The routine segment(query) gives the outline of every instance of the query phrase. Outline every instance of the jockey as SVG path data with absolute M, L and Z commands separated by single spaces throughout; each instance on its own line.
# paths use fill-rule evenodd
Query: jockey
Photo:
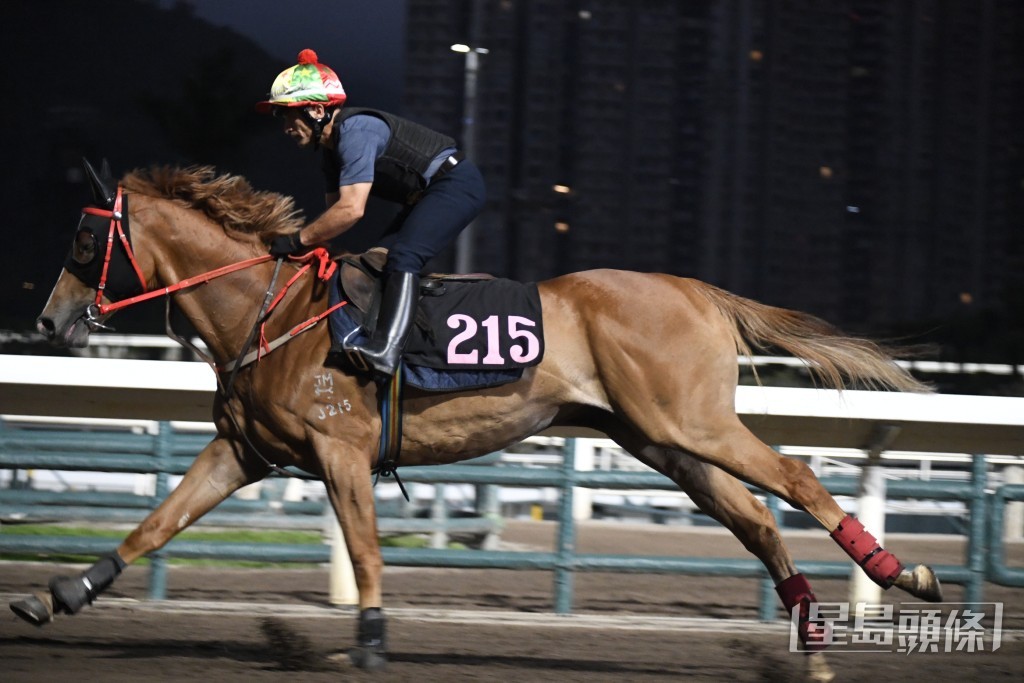
M 358 354 L 380 374 L 393 376 L 412 326 L 419 289 L 419 273 L 432 257 L 450 245 L 483 208 L 485 193 L 484 180 L 474 163 L 463 158 L 452 138 L 379 109 L 342 108 L 347 96 L 336 73 L 318 60 L 315 52 L 306 48 L 298 56 L 298 64 L 280 73 L 273 83 L 268 100 L 256 104 L 259 112 L 271 112 L 282 120 L 283 131 L 302 148 L 322 150 L 328 210 L 299 231 L 273 240 L 269 252 L 276 257 L 292 255 L 326 242 L 352 228 L 363 215 L 369 194 L 400 204 L 404 207 L 387 233 L 389 251 L 384 270 L 385 283 L 377 326 L 368 342 L 361 347 L 346 340 L 331 347 L 332 354 Z

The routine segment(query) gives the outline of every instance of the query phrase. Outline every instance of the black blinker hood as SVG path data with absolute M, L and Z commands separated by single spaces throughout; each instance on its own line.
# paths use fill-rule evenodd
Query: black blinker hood
M 108 217 L 83 213 L 75 236 L 84 231 L 90 233 L 95 241 L 96 250 L 93 258 L 86 264 L 79 263 L 73 257 L 75 247 L 74 242 L 64 262 L 64 268 L 90 288 L 98 290 L 100 285 L 112 219 Z M 104 296 L 111 301 L 118 301 L 140 294 L 143 290 L 119 237 L 115 233 L 110 259 Z M 128 216 L 128 195 L 122 195 L 121 204 L 122 226 L 125 236 L 131 244 Z

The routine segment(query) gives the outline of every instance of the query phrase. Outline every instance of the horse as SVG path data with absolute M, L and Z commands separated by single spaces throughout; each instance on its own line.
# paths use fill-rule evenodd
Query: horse
M 922 392 L 930 389 L 893 362 L 892 351 L 870 340 L 846 335 L 813 315 L 759 303 L 696 280 L 662 274 L 605 269 L 568 274 L 538 283 L 546 348 L 542 361 L 513 382 L 491 388 L 441 394 L 411 390 L 405 393 L 401 465 L 441 465 L 495 452 L 550 427 L 585 427 L 603 432 L 643 463 L 673 480 L 703 511 L 726 527 L 768 569 L 785 608 L 800 621 L 800 638 L 814 651 L 824 635 L 806 616 L 816 598 L 784 544 L 771 512 L 745 487 L 743 481 L 771 493 L 813 517 L 878 585 L 901 589 L 922 600 L 941 601 L 941 588 L 930 567 L 907 568 L 838 505 L 804 462 L 781 455 L 754 436 L 737 417 L 734 401 L 739 375 L 737 356 L 773 346 L 804 360 L 820 385 L 840 390 L 851 383 L 878 389 Z M 271 334 L 307 324 L 327 308 L 327 286 L 317 277 L 301 277 L 302 261 L 275 262 L 267 255 L 268 241 L 303 225 L 292 198 L 253 189 L 246 179 L 205 166 L 148 168 L 130 172 L 116 185 L 86 164 L 97 206 L 87 207 L 65 266 L 36 324 L 39 331 L 56 345 L 85 347 L 92 329 L 103 327 L 117 306 L 106 278 L 137 282 L 137 289 L 170 295 L 206 345 L 223 387 L 230 363 L 250 349 L 250 321 L 275 267 L 292 274 L 293 286 L 277 294 L 280 303 L 265 323 Z M 125 538 L 116 551 L 76 577 L 55 577 L 46 590 L 10 604 L 19 616 L 39 626 L 61 613 L 74 614 L 94 600 L 134 560 L 161 547 L 241 487 L 263 479 L 270 470 L 290 465 L 320 477 L 343 531 L 359 591 L 356 644 L 348 653 L 355 666 L 378 670 L 388 661 L 380 553 L 370 473 L 377 459 L 382 427 L 378 399 L 383 387 L 368 376 L 324 364 L 332 342 L 325 326 L 315 326 L 262 358 L 231 373 L 232 391 L 219 391 L 212 412 L 217 434 L 196 458 L 178 487 Z M 111 221 L 108 240 L 82 227 L 89 216 Z M 328 374 L 334 390 L 326 399 L 312 389 Z M 99 284 L 81 274 L 102 260 L 103 279 Z M 325 400 L 345 408 L 324 412 Z M 215 271 L 215 281 L 200 276 Z

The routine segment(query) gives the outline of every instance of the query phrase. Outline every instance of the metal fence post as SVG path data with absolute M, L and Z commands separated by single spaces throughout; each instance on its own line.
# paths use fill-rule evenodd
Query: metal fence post
M 595 450 L 594 441 L 587 439 L 581 439 L 576 441 L 574 452 L 574 464 L 573 471 L 593 471 L 595 467 Z M 575 521 L 590 520 L 593 515 L 593 489 L 578 487 L 573 492 L 573 517 Z
M 965 587 L 965 602 L 977 604 L 983 600 L 983 586 L 986 576 L 987 541 L 986 536 L 986 511 L 987 505 L 985 489 L 987 481 L 987 473 L 986 458 L 984 454 L 974 454 L 972 462 L 972 494 L 970 505 L 969 533 L 967 551 L 967 567 L 972 574 Z
M 487 531 L 481 544 L 481 550 L 496 550 L 500 539 L 501 517 L 500 494 L 499 487 L 489 484 L 476 484 L 475 488 L 476 500 L 476 511 L 479 516 L 494 523 L 493 530 Z
M 886 489 L 885 470 L 881 463 L 880 452 L 872 451 L 867 460 L 862 466 L 858 489 L 857 512 L 858 521 L 867 528 L 872 530 L 879 545 L 885 546 L 886 504 Z M 857 567 L 853 567 L 848 586 L 848 596 L 852 612 L 862 618 L 867 605 L 876 605 L 881 602 L 882 588 Z
M 1024 501 L 1024 486 L 1017 484 L 1004 484 L 986 497 L 989 504 L 987 512 L 988 516 L 987 534 L 988 546 L 986 550 L 986 577 L 988 581 L 1004 586 L 1024 587 L 1024 568 L 1008 567 L 1005 563 L 1005 543 L 1007 539 L 1004 530 L 1004 516 L 1007 512 L 1011 501 Z
M 157 424 L 154 439 L 154 450 L 153 455 L 157 461 L 159 470 L 156 475 L 155 492 L 155 499 L 158 505 L 169 495 L 169 476 L 167 472 L 172 451 L 173 432 L 169 422 L 164 421 Z M 165 553 L 160 549 L 149 554 L 150 563 L 149 586 L 149 599 L 154 600 L 165 600 L 167 595 L 167 561 Z
M 11 490 L 19 490 L 32 488 L 32 483 L 28 471 L 26 471 L 26 477 L 24 481 L 20 480 L 19 469 L 13 467 L 10 471 L 10 479 L 7 488 Z M 4 437 L 8 429 L 6 425 L 6 421 L 0 418 L 0 450 L 4 445 Z
M 1005 525 L 1003 529 L 1003 541 L 1015 541 L 1024 538 L 1024 503 L 1018 502 L 1008 502 L 1005 512 Z M 1004 484 L 1024 484 L 1024 467 L 1013 465 L 1004 468 Z
M 556 553 L 557 557 L 555 572 L 555 613 L 560 614 L 568 614 L 572 611 L 573 588 L 573 567 L 575 555 L 576 532 L 573 514 L 573 488 L 575 484 L 575 458 L 576 438 L 565 438 L 563 446 L 563 465 L 562 469 L 564 476 L 561 486 L 559 522 Z
M 447 547 L 448 543 L 448 535 L 445 529 L 447 520 L 446 485 L 442 483 L 437 483 L 434 487 L 434 497 L 431 508 L 431 519 L 433 523 L 433 528 L 430 538 L 430 547 L 434 549 L 443 549 Z
M 359 591 L 355 579 L 354 571 L 344 535 L 336 515 L 331 511 L 329 522 L 331 550 L 329 584 L 329 602 L 333 605 L 359 605 Z

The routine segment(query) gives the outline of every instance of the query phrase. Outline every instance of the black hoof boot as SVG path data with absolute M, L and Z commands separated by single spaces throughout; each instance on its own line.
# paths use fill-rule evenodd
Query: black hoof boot
M 356 647 L 348 651 L 349 659 L 354 666 L 367 671 L 379 671 L 384 669 L 387 663 L 385 633 L 385 618 L 380 608 L 367 608 L 360 613 Z
M 98 595 L 110 586 L 126 565 L 117 552 L 102 558 L 83 573 L 76 577 L 55 576 L 49 583 L 54 613 L 75 614 L 87 605 L 91 605 Z
M 48 586 L 53 600 L 53 609 L 55 613 L 74 614 L 92 602 L 94 596 L 90 596 L 90 591 L 83 576 L 75 577 L 58 576 L 51 579 Z
M 93 602 L 99 593 L 109 587 L 126 565 L 116 552 L 111 555 L 103 558 L 77 577 L 58 576 L 49 580 L 49 593 L 39 593 L 10 603 L 11 610 L 24 620 L 37 626 L 41 626 L 52 621 L 55 614 L 74 614 Z

